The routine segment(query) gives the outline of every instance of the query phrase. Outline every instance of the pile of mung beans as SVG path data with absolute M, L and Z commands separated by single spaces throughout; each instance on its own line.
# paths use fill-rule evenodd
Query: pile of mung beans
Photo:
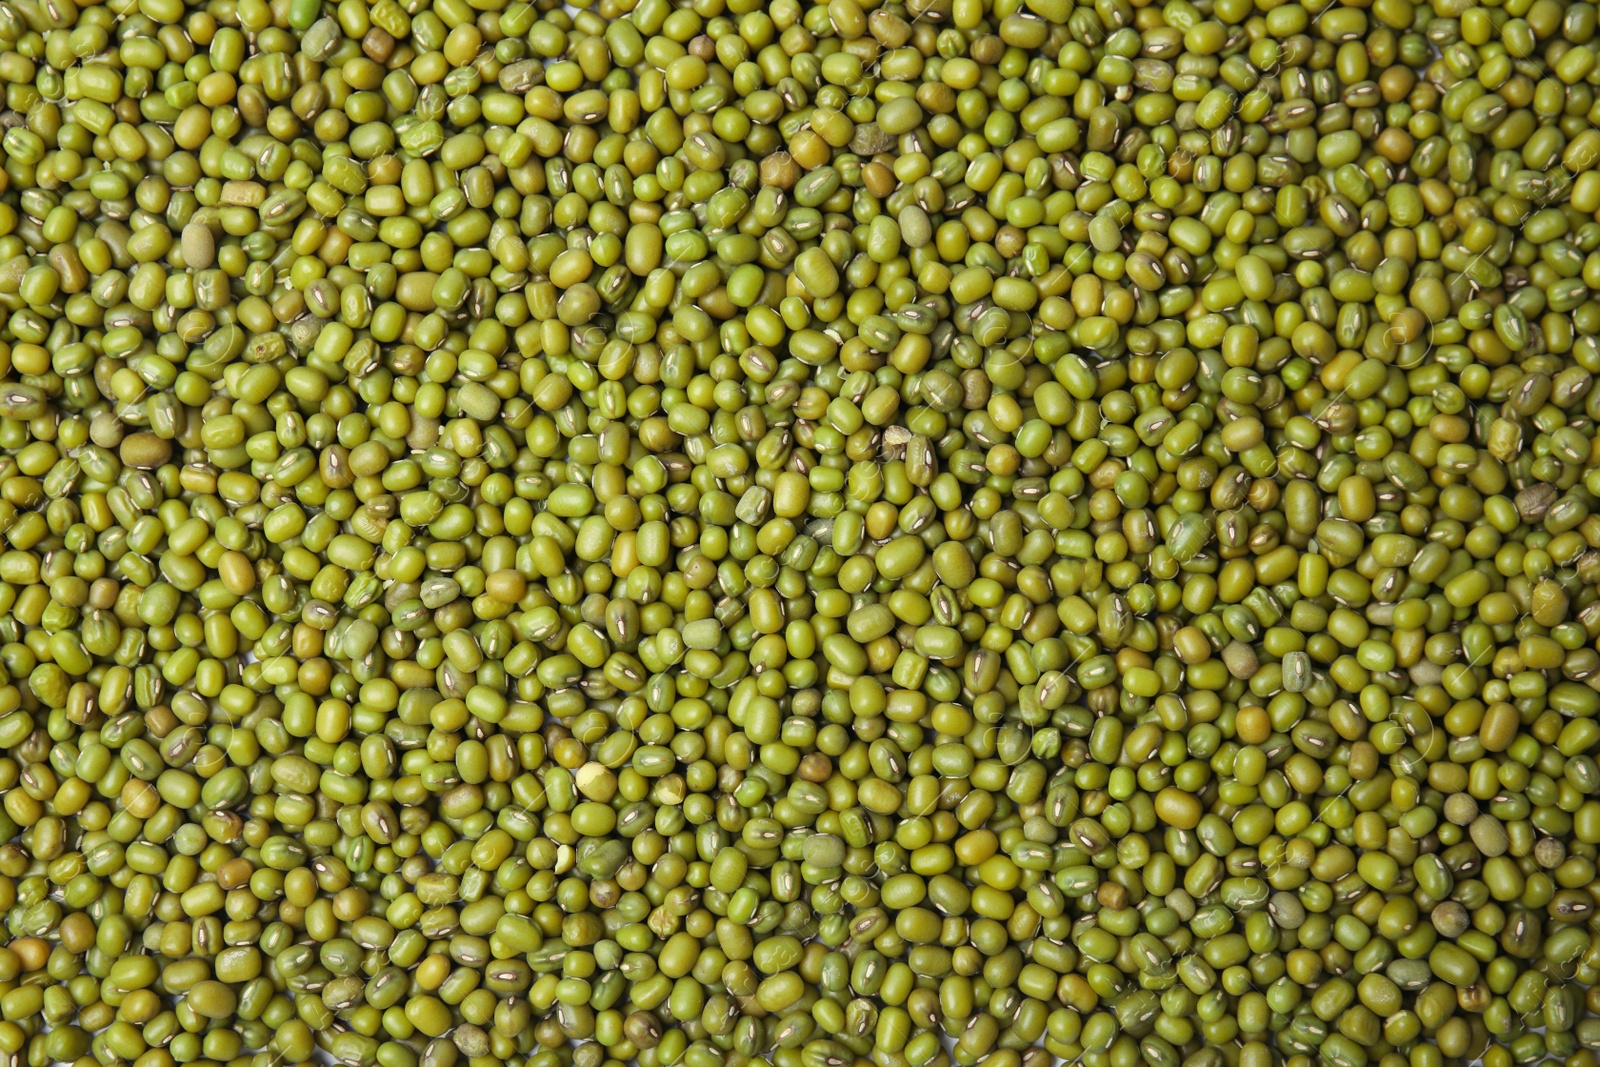
M 1579 0 L 579 0 L 0 0 L 0 1063 L 26 1067 L 1049 1067 L 1600 1067 L 1600 8 Z

